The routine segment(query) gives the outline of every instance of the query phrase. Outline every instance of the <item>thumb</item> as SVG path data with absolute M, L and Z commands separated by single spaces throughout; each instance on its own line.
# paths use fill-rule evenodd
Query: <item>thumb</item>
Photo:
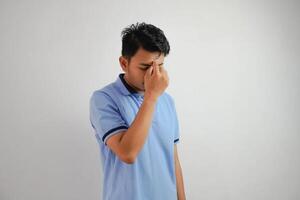
M 152 66 L 148 68 L 147 73 L 146 71 L 147 76 L 151 76 L 153 71 L 153 66 Z
M 153 68 L 153 73 L 155 74 L 159 73 L 159 67 L 156 62 L 153 62 L 153 66 L 152 64 Z

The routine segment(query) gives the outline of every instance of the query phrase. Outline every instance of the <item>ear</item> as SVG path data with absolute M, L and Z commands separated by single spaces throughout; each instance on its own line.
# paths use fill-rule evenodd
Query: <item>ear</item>
M 121 67 L 124 72 L 127 72 L 128 70 L 128 61 L 125 57 L 121 56 L 119 58 L 119 62 Z

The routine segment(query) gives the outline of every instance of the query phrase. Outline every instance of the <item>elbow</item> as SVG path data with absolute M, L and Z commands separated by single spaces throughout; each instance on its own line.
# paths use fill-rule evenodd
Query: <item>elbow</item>
M 134 155 L 129 154 L 122 156 L 122 159 L 121 160 L 127 164 L 134 164 L 136 161 L 136 156 Z
M 123 163 L 124 162 L 127 164 L 134 164 L 135 163 L 135 159 L 133 158 L 126 158 L 128 159 L 123 159 Z
M 119 155 L 120 160 L 126 163 L 127 164 L 134 164 L 136 162 L 137 154 L 135 150 L 127 146 L 122 146 L 122 148 L 120 148 Z

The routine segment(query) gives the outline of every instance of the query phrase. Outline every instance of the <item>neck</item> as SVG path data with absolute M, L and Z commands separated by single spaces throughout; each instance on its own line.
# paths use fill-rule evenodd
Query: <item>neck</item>
M 141 90 L 136 87 L 132 84 L 130 82 L 128 79 L 126 72 L 124 75 L 124 79 L 127 84 L 136 92 L 140 94 L 144 95 L 144 91 Z

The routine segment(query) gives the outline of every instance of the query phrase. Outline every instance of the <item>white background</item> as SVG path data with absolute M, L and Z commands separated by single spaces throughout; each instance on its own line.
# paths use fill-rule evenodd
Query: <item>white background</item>
M 89 121 L 89 99 L 92 92 L 115 80 L 121 71 L 118 61 L 121 50 L 121 30 L 130 24 L 140 22 L 152 23 L 162 29 L 169 40 L 171 48 L 170 55 L 165 58 L 165 65 L 170 77 L 170 85 L 167 91 L 174 97 L 180 123 L 180 132 L 181 140 L 178 146 L 184 178 L 187 200 L 300 200 L 300 158 L 299 154 L 300 114 L 299 103 L 300 97 L 299 76 L 300 52 L 300 30 L 299 1 L 131 1 L 69 1 L 65 0 L 49 1 L 6 1 L 0 0 L 0 85 L 1 93 L 0 116 L 0 200 L 64 200 L 101 199 L 102 177 L 98 145 Z

